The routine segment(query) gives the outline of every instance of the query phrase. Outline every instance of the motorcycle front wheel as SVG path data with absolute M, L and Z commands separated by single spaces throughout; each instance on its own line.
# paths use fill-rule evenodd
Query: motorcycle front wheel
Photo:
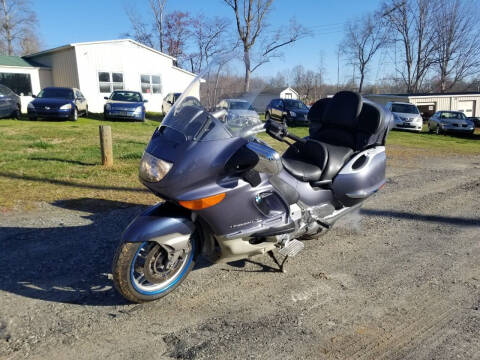
M 122 243 L 117 249 L 114 259 L 112 272 L 114 285 L 117 290 L 123 297 L 132 302 L 141 303 L 152 301 L 164 297 L 181 284 L 193 267 L 195 262 L 196 239 L 193 235 L 190 239 L 188 248 L 180 252 L 172 253 L 155 242 L 131 243 Z

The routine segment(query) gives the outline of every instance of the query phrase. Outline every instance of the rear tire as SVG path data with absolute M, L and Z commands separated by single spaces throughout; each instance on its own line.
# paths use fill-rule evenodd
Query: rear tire
M 17 120 L 20 119 L 21 115 L 21 110 L 19 105 L 18 104 L 16 109 L 12 114 L 12 118 L 17 119 Z
M 158 266 L 157 258 L 151 258 L 151 254 L 155 251 L 159 251 L 155 244 L 147 242 L 139 243 L 123 243 L 117 249 L 113 262 L 113 267 L 112 272 L 114 285 L 118 292 L 126 299 L 132 302 L 139 303 L 143 303 L 156 300 L 165 296 L 174 290 L 182 283 L 194 266 L 195 263 L 197 243 L 195 234 L 190 237 L 190 250 L 181 261 L 174 269 L 172 277 L 165 276 L 166 280 L 158 283 L 151 283 L 145 278 L 149 277 L 144 275 L 142 280 L 137 279 L 142 277 L 140 272 L 144 270 L 147 265 L 145 263 L 143 269 L 139 264 L 142 260 L 147 263 L 149 257 L 153 262 L 154 267 Z M 145 281 L 149 285 L 144 285 Z M 144 254 L 140 255 L 143 250 Z

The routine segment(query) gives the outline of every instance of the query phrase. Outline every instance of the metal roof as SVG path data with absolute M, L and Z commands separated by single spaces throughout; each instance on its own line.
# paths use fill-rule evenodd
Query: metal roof
M 381 96 L 390 97 L 394 96 L 401 97 L 421 97 L 436 96 L 434 97 L 443 96 L 480 96 L 480 92 L 452 92 L 450 93 L 414 93 L 386 94 L 369 94 L 366 96 Z
M 14 56 L 0 55 L 0 66 L 24 67 L 36 68 L 39 67 L 46 67 L 29 60 L 27 60 L 19 56 Z

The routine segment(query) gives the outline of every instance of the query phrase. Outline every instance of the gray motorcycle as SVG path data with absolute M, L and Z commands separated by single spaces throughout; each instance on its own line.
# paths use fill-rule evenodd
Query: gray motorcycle
M 285 260 L 295 255 L 304 248 L 302 240 L 313 239 L 331 227 L 340 218 L 360 207 L 365 200 L 384 186 L 386 165 L 385 140 L 393 122 L 393 116 L 374 103 L 364 99 L 357 93 L 343 91 L 328 99 L 323 99 L 314 104 L 307 115 L 310 122 L 309 137 L 301 138 L 289 133 L 285 125 L 271 122 L 263 123 L 255 116 L 228 113 L 225 109 L 208 111 L 200 100 L 200 89 L 206 81 L 198 76 L 181 96 L 155 131 L 142 157 L 140 167 L 140 179 L 145 186 L 164 201 L 148 209 L 131 222 L 124 232 L 113 262 L 113 280 L 118 291 L 128 300 L 140 303 L 163 297 L 180 285 L 194 266 L 197 256 L 201 255 L 214 263 L 229 262 L 261 254 L 269 254 L 283 271 Z M 255 135 L 264 131 L 276 140 L 288 143 L 289 147 L 282 156 Z

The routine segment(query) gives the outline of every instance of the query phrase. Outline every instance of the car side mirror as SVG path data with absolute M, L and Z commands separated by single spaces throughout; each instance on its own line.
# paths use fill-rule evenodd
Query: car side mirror
M 107 100 L 110 98 L 106 96 L 105 95 L 104 99 Z
M 143 102 L 146 103 L 149 101 L 146 99 L 144 99 Z
M 168 104 L 173 105 L 173 101 L 169 100 L 167 102 Z
M 37 98 L 37 95 L 33 94 L 32 93 L 32 98 Z

